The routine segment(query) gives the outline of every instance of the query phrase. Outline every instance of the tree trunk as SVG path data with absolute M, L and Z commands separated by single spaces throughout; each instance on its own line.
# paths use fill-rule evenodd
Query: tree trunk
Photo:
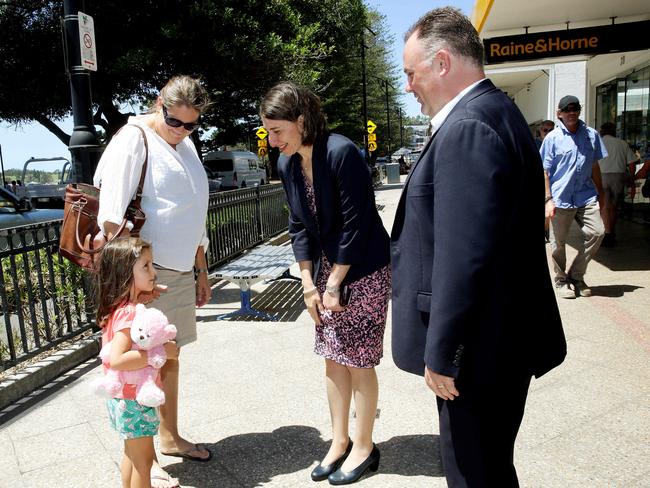
M 100 103 L 100 107 L 97 115 L 103 115 L 107 122 L 107 126 L 102 125 L 107 134 L 107 142 L 109 142 L 113 135 L 123 126 L 128 122 L 129 115 L 136 115 L 132 113 L 122 114 L 110 101 L 109 103 Z
M 67 146 L 69 146 L 70 137 L 71 136 L 67 134 L 51 120 L 45 116 L 39 115 L 34 119 L 46 128 L 52 133 Z

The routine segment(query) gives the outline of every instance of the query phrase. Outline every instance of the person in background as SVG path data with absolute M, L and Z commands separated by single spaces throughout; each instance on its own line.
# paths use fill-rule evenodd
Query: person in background
M 378 398 L 378 382 L 375 370 L 383 354 L 383 340 L 390 288 L 389 239 L 376 208 L 370 171 L 353 142 L 343 136 L 329 132 L 319 98 L 310 90 L 286 81 L 268 90 L 261 104 L 260 113 L 264 126 L 269 131 L 269 144 L 281 151 L 278 168 L 289 206 L 289 231 L 295 256 L 300 266 L 305 304 L 315 323 L 315 353 L 325 358 L 326 385 L 332 423 L 333 438 L 329 451 L 310 475 L 314 481 L 329 480 L 330 484 L 343 485 L 355 482 L 368 471 L 378 471 L 380 453 L 373 441 L 373 430 Z M 357 423 L 353 442 L 348 435 L 351 398 L 355 401 Z
M 209 106 L 208 94 L 199 80 L 186 76 L 177 76 L 170 79 L 147 114 L 128 118 L 128 123 L 139 126 L 146 135 L 149 149 L 148 166 L 144 183 L 141 206 L 147 218 L 140 232 L 142 238 L 152 243 L 154 251 L 153 259 L 159 282 L 167 286 L 169 291 L 162 294 L 155 304 L 178 329 L 176 344 L 181 348 L 197 339 L 196 322 L 196 308 L 205 305 L 211 297 L 205 252 L 208 244 L 205 231 L 208 202 L 208 180 L 197 151 L 189 136 L 200 124 L 201 113 Z M 145 153 L 142 134 L 137 128 L 125 126 L 111 141 L 103 153 L 94 177 L 94 184 L 101 187 L 98 224 L 107 237 L 116 232 L 139 181 Z M 161 372 L 166 401 L 160 408 L 160 446 L 162 454 L 202 462 L 210 461 L 212 454 L 206 447 L 189 441 L 180 435 L 178 424 L 178 407 L 180 360 L 173 359 L 166 362 Z M 152 486 L 167 488 L 178 486 L 178 480 L 169 477 L 156 460 L 152 469 Z M 122 235 L 129 235 L 127 228 Z
M 604 236 L 604 227 L 600 214 L 599 195 L 603 196 L 600 169 L 597 161 L 607 157 L 608 153 L 597 131 L 580 120 L 581 106 L 577 97 L 568 94 L 559 100 L 557 115 L 559 120 L 558 127 L 545 138 L 540 150 L 544 171 L 544 179 L 546 187 L 545 206 L 545 216 L 551 219 L 551 243 L 555 286 L 560 297 L 570 299 L 577 296 L 588 297 L 592 294 L 590 287 L 585 283 L 584 278 L 589 261 L 594 257 Z M 566 240 L 573 220 L 579 225 L 583 240 L 577 255 L 567 270 L 566 263 Z
M 538 134 L 535 140 L 536 144 L 538 151 L 544 139 L 548 133 L 552 131 L 555 127 L 555 123 L 550 120 L 544 120 L 541 124 L 538 129 Z
M 600 134 L 608 154 L 605 158 L 600 160 L 599 164 L 602 180 L 602 185 L 604 193 L 604 205 L 600 210 L 605 230 L 605 234 L 601 246 L 606 247 L 615 246 L 616 236 L 615 230 L 618 206 L 622 200 L 626 184 L 628 180 L 628 174 L 635 174 L 630 169 L 635 167 L 639 157 L 635 155 L 627 142 L 616 137 L 616 125 L 610 122 L 605 122 L 600 128 Z
M 566 354 L 566 343 L 549 273 L 545 247 L 541 239 L 544 189 L 541 161 L 531 131 L 517 106 L 484 75 L 484 47 L 471 21 L 458 10 L 448 7 L 430 10 L 406 32 L 403 58 L 407 91 L 416 97 L 424 114 L 431 118 L 432 137 L 411 169 L 400 199 L 391 236 L 392 290 L 392 348 L 395 365 L 410 373 L 424 376 L 425 385 L 437 396 L 440 430 L 440 450 L 444 474 L 450 487 L 489 487 L 510 488 L 518 486 L 513 457 L 516 436 L 523 417 L 531 376 L 539 377 L 562 362 Z M 508 270 L 517 270 L 524 282 L 519 283 Z M 462 169 L 458 160 L 459 149 L 463 153 Z M 429 412 L 429 402 L 420 407 Z

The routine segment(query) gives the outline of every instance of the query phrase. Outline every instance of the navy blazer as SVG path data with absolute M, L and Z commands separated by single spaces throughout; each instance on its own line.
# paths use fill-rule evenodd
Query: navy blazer
M 461 99 L 426 146 L 410 173 L 399 202 L 391 238 L 392 280 L 392 349 L 395 362 L 401 369 L 422 375 L 425 364 L 435 372 L 455 377 L 466 367 L 488 381 L 498 381 L 498 374 L 527 373 L 539 376 L 562 362 L 566 354 L 566 344 L 548 267 L 543 235 L 544 213 L 544 181 L 541 160 L 526 122 L 515 104 L 488 80 L 483 80 Z
M 282 155 L 278 162 L 278 170 L 286 193 L 289 209 L 289 232 L 295 256 L 297 261 L 311 260 L 314 264 L 314 282 L 317 274 L 322 253 L 324 253 L 330 263 L 346 264 L 351 266 L 343 283 L 352 282 L 377 270 L 390 263 L 389 239 L 376 208 L 370 171 L 353 142 L 343 136 L 329 133 L 322 136 L 315 141 L 312 156 L 313 180 L 318 222 L 313 218 L 308 205 L 299 155 L 295 154 L 291 157 Z

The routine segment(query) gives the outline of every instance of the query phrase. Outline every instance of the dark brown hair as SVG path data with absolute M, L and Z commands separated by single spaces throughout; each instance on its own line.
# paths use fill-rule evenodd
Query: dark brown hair
M 327 121 L 321 106 L 320 98 L 309 89 L 291 82 L 281 82 L 273 87 L 265 94 L 260 106 L 260 116 L 273 120 L 283 120 L 297 123 L 298 119 L 302 114 L 304 120 L 303 124 L 302 145 L 313 145 L 317 137 L 327 131 Z
M 417 34 L 417 38 L 423 41 L 432 58 L 439 49 L 446 48 L 454 54 L 468 59 L 478 66 L 484 66 L 484 48 L 476 30 L 469 19 L 458 9 L 451 7 L 443 8 L 433 9 L 416 21 L 404 35 L 404 40 L 407 41 L 413 34 Z
M 610 122 L 606 122 L 601 125 L 600 132 L 601 135 L 608 135 L 616 137 L 616 127 L 614 123 Z
M 133 280 L 133 267 L 144 249 L 151 249 L 151 245 L 138 237 L 120 237 L 109 242 L 102 251 L 99 259 L 95 281 L 95 288 L 97 308 L 97 324 L 103 327 L 108 317 L 129 298 L 130 291 Z

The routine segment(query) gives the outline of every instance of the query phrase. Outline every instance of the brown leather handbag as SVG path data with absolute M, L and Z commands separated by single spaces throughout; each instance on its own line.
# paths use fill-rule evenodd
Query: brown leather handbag
M 60 237 L 59 251 L 62 256 L 77 265 L 93 272 L 95 259 L 107 243 L 97 223 L 99 204 L 100 189 L 90 184 L 75 183 L 67 185 L 65 194 L 64 215 Z M 126 124 L 137 128 L 142 134 L 144 143 L 145 155 L 140 178 L 135 194 L 127 208 L 122 223 L 110 240 L 120 235 L 129 220 L 133 224 L 133 228 L 130 232 L 131 235 L 138 235 L 141 228 L 145 222 L 146 217 L 140 206 L 142 197 L 143 186 L 148 164 L 148 144 L 144 130 L 139 126 L 132 124 Z

